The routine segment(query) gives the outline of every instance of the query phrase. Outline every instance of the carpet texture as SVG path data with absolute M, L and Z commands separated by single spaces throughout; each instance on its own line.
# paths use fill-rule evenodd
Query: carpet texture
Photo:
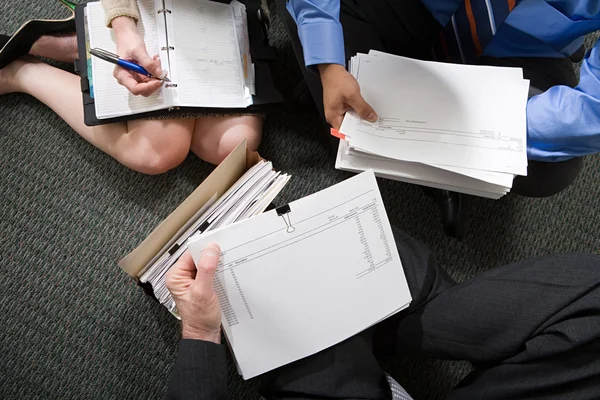
M 144 293 L 116 266 L 117 260 L 132 249 L 209 174 L 213 167 L 190 155 L 179 168 L 160 176 L 147 176 L 128 170 L 84 141 L 47 107 L 27 95 L 15 94 L 0 96 L 1 121 L 0 126 L 0 253 L 3 257 L 0 284 L 0 399 L 159 399 L 164 395 L 179 339 L 179 323 Z M 496 266 L 532 256 L 571 251 L 600 252 L 600 190 L 600 156 L 587 157 L 584 170 L 574 185 L 555 197 L 544 199 L 526 199 L 511 194 L 498 201 L 475 199 L 471 208 L 468 234 L 462 243 L 444 236 L 436 207 L 415 185 L 379 180 L 391 223 L 428 244 L 455 279 L 463 281 Z M 260 153 L 293 178 L 278 200 L 281 204 L 330 186 L 351 175 L 333 169 L 333 158 L 320 131 L 317 114 L 309 111 L 294 112 L 287 106 L 267 118 Z M 417 399 L 441 399 L 470 370 L 468 363 L 410 359 L 386 360 L 386 366 L 397 380 Z M 3 2 L 0 6 L 0 33 L 13 33 L 26 18 L 56 18 L 65 15 L 63 7 L 49 0 L 33 0 L 26 2 Z M 282 57 L 274 72 L 278 85 L 290 89 L 300 74 L 279 18 L 275 15 L 271 39 Z M 230 366 L 230 391 L 232 399 L 256 399 L 256 381 L 243 382 Z

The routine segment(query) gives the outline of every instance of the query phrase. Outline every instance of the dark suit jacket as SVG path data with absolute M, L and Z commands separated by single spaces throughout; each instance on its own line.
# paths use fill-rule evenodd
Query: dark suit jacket
M 179 399 L 226 400 L 228 395 L 227 390 L 227 374 L 226 351 L 224 345 L 200 340 L 182 339 L 180 343 L 178 353 L 171 377 L 166 399 L 172 400 Z

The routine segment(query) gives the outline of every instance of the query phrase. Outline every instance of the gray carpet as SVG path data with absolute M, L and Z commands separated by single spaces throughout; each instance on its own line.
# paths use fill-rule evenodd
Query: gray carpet
M 147 296 L 116 266 L 116 261 L 134 247 L 208 175 L 212 168 L 191 155 L 177 170 L 152 178 L 128 170 L 84 141 L 45 106 L 29 96 L 15 94 L 0 97 L 0 186 L 1 206 L 0 253 L 3 257 L 0 281 L 0 398 L 81 399 L 157 399 L 163 396 L 176 351 L 179 334 L 178 322 Z M 598 185 L 600 177 L 600 156 L 588 157 L 583 173 L 571 188 L 552 198 L 533 200 L 510 195 L 498 201 L 476 199 L 471 210 L 468 234 L 462 243 L 443 235 L 436 207 L 413 185 L 380 180 L 380 186 L 391 222 L 433 247 L 441 264 L 458 280 L 465 280 L 491 268 L 527 257 L 570 251 L 600 252 L 600 199 Z M 333 169 L 333 162 L 325 143 L 318 138 L 318 118 L 313 112 L 292 112 L 286 108 L 268 117 L 260 152 L 280 169 L 294 176 L 278 201 L 287 202 L 329 186 L 349 176 Z M 396 378 L 417 399 L 440 399 L 470 370 L 467 363 L 401 359 L 385 363 Z M 60 6 L 47 0 L 0 4 L 1 33 L 13 32 L 27 17 L 57 17 L 64 14 Z M 298 69 L 278 19 L 274 22 L 272 38 L 283 59 L 274 72 L 279 83 L 289 86 L 298 78 Z M 230 383 L 231 399 L 255 399 L 255 381 L 243 382 L 231 367 Z

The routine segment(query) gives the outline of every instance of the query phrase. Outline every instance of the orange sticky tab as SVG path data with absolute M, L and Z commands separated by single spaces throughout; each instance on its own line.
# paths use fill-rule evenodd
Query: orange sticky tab
M 346 136 L 338 130 L 333 128 L 331 128 L 330 131 L 331 135 L 340 139 L 345 140 Z

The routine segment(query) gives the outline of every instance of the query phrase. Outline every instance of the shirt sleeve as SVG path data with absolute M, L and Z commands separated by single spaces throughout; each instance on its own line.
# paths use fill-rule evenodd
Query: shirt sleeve
M 297 24 L 299 38 L 302 44 L 305 63 L 307 67 L 315 65 L 331 63 L 336 64 L 345 65 L 345 58 L 343 32 L 341 24 L 339 21 L 340 5 L 340 0 L 288 0 L 286 6 L 288 11 Z
M 224 345 L 200 340 L 181 339 L 177 357 L 172 372 L 168 390 L 164 399 L 169 400 L 203 399 L 218 400 L 227 400 L 228 396 L 227 385 L 227 366 L 225 349 Z
M 533 160 L 553 162 L 560 161 L 579 156 L 600 152 L 600 40 L 586 56 L 581 66 L 580 73 L 580 84 L 574 88 L 560 85 L 551 88 L 545 92 L 529 99 L 527 109 L 528 157 Z
M 112 20 L 120 16 L 124 16 L 129 17 L 133 19 L 137 22 L 140 18 L 136 0 L 101 0 L 101 3 L 105 11 L 105 22 L 107 27 L 111 27 Z

